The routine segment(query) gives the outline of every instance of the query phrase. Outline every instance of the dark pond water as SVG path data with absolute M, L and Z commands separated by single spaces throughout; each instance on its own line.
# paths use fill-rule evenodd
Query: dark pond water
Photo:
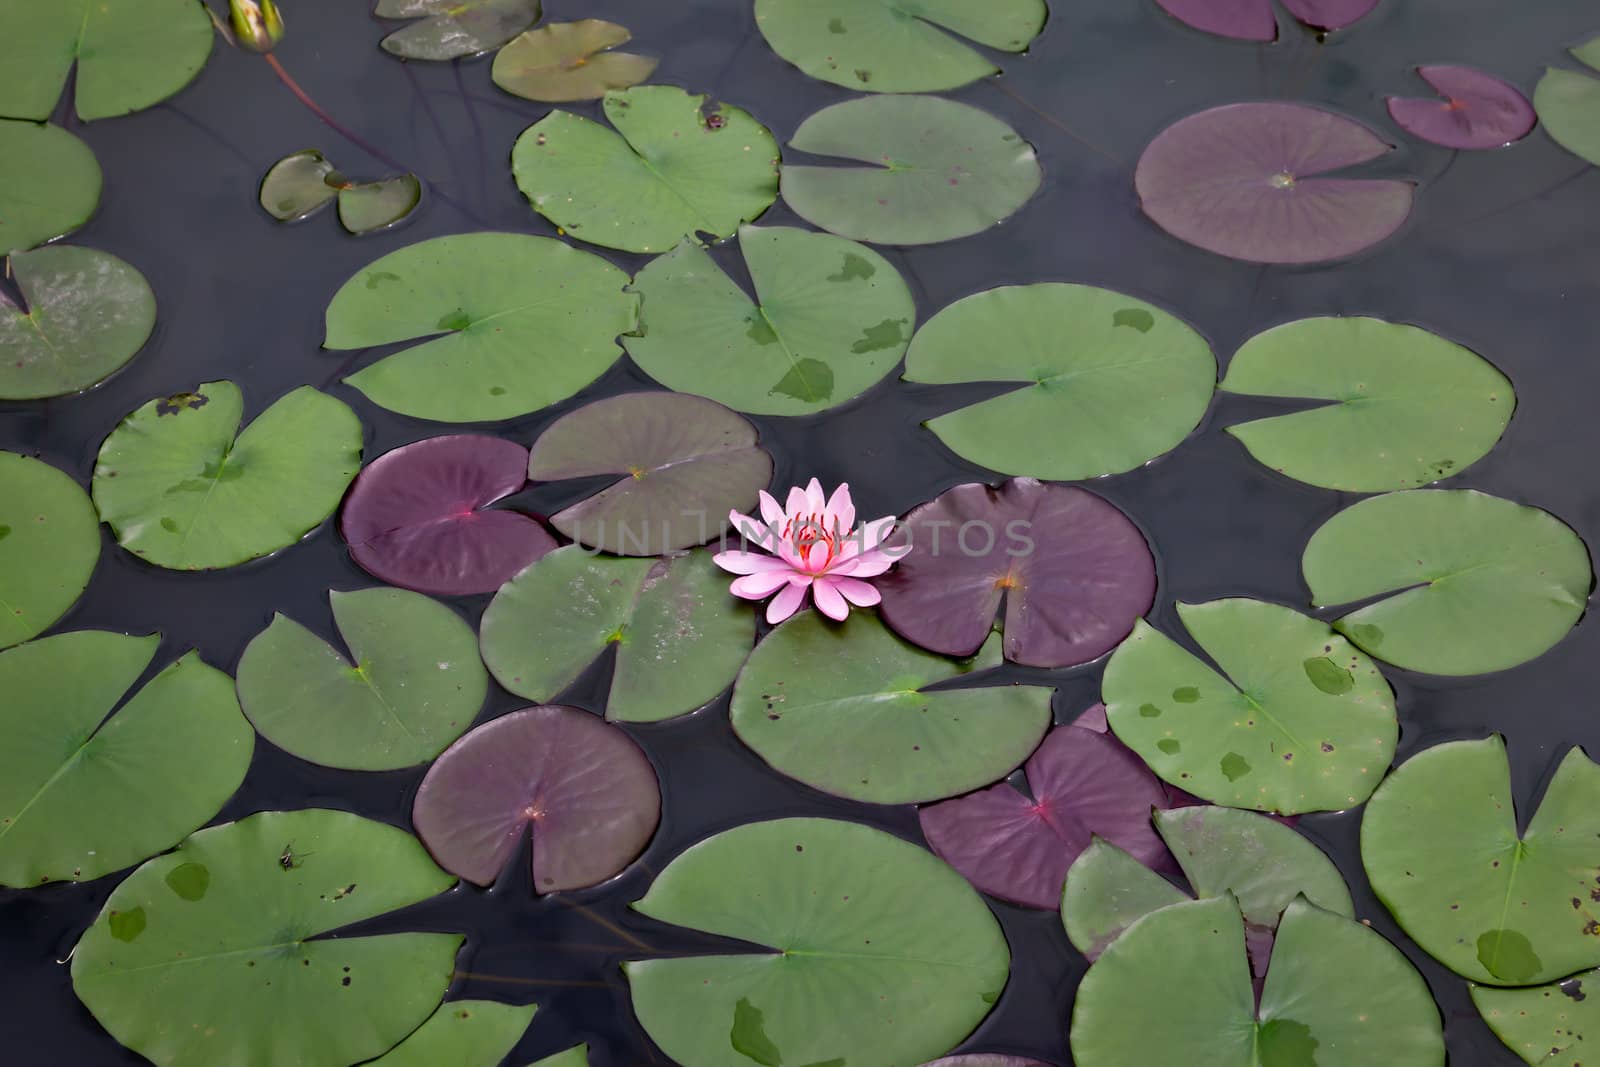
M 1047 175 L 1043 191 L 1011 222 L 972 239 L 886 253 L 913 286 L 922 320 L 958 297 L 995 285 L 1065 279 L 1124 290 L 1173 309 L 1209 336 L 1221 359 L 1262 328 L 1313 314 L 1369 314 L 1424 325 L 1477 349 L 1513 378 L 1520 404 L 1495 453 L 1453 481 L 1551 510 L 1600 545 L 1597 311 L 1600 300 L 1600 175 L 1538 132 L 1510 151 L 1460 154 L 1402 138 L 1384 169 L 1422 183 L 1415 217 L 1403 233 L 1360 260 L 1317 269 L 1268 269 L 1222 260 L 1171 240 L 1138 214 L 1130 169 L 1146 141 L 1172 121 L 1209 106 L 1249 99 L 1301 99 L 1335 107 L 1388 131 L 1382 96 L 1425 90 L 1410 68 L 1428 62 L 1473 64 L 1529 89 L 1565 46 L 1600 31 L 1600 14 L 1588 0 L 1513 6 L 1499 0 L 1389 0 L 1356 30 L 1325 45 L 1295 34 L 1267 49 L 1200 36 L 1163 17 L 1150 0 L 1064 0 L 1030 57 L 1009 61 L 1006 78 L 950 95 L 999 114 L 1036 145 Z M 152 111 L 75 130 L 93 147 L 108 177 L 100 215 L 74 240 L 124 256 L 148 275 L 161 303 L 155 337 L 133 364 L 100 390 L 75 398 L 0 407 L 0 447 L 35 454 L 88 482 L 98 444 L 122 415 L 147 399 L 224 377 L 242 384 L 249 419 L 288 389 L 311 382 L 351 402 L 366 424 L 368 457 L 445 429 L 387 413 L 339 383 L 347 359 L 320 350 L 322 309 L 340 282 L 371 259 L 422 238 L 483 228 L 551 233 L 514 188 L 507 159 L 514 137 L 545 109 L 498 93 L 484 63 L 404 66 L 376 48 L 383 31 L 362 0 L 283 0 L 291 31 L 279 56 L 323 105 L 441 189 L 402 230 L 360 240 L 345 236 L 330 216 L 285 229 L 255 206 L 258 177 L 287 151 L 316 146 L 358 177 L 383 171 L 299 107 L 257 58 L 219 52 L 196 85 Z M 706 942 L 628 914 L 663 864 L 694 840 L 742 822 L 798 813 L 850 817 L 920 841 L 913 809 L 845 804 L 775 775 L 732 737 L 723 700 L 687 720 L 629 730 L 654 758 L 666 795 L 662 828 L 643 859 L 612 884 L 560 898 L 533 899 L 525 879 L 486 892 L 466 887 L 371 926 L 466 931 L 465 977 L 450 995 L 539 1002 L 543 1008 L 510 1061 L 515 1064 L 588 1040 L 596 1067 L 664 1062 L 632 1017 L 619 960 L 704 948 Z M 1093 483 L 1145 527 L 1161 561 L 1156 625 L 1179 633 L 1172 602 L 1243 594 L 1303 607 L 1310 601 L 1296 564 L 1308 534 L 1352 499 L 1271 476 L 1219 430 L 1252 408 L 1224 398 L 1181 448 L 1141 470 Z M 162 664 L 191 647 L 230 672 L 248 640 L 279 610 L 333 637 L 325 591 L 372 586 L 328 525 L 278 557 L 214 575 L 181 575 L 144 566 L 109 541 L 86 597 L 59 627 L 163 632 Z M 1509 739 L 1517 801 L 1526 814 L 1567 746 L 1600 742 L 1595 694 L 1600 628 L 1591 616 L 1550 653 L 1511 672 L 1456 682 L 1385 670 L 1400 695 L 1401 758 L 1445 740 L 1502 731 Z M 958 393 L 890 381 L 821 418 L 755 419 L 778 461 L 776 483 L 849 480 L 865 515 L 903 511 L 952 485 L 989 476 L 947 453 L 919 422 L 962 401 Z M 548 18 L 608 17 L 631 27 L 637 49 L 663 57 L 656 78 L 745 106 L 785 141 L 805 115 L 849 95 L 778 61 L 755 30 L 748 0 L 547 0 Z M 0 896 L 0 1060 L 17 1065 L 143 1063 L 103 1033 L 72 994 L 64 957 L 119 878 Z M 995 904 L 1015 957 L 1008 990 L 964 1048 L 1027 1054 L 1067 1067 L 1067 1013 L 1084 966 L 1052 915 Z M 423 770 L 367 775 L 314 768 L 260 741 L 250 776 L 218 821 L 265 809 L 330 806 L 403 825 Z M 1354 890 L 1358 914 L 1399 944 L 1426 977 L 1441 1007 L 1454 1067 L 1517 1064 L 1474 1014 L 1464 985 L 1404 939 L 1367 887 L 1357 852 L 1359 812 L 1304 818 L 1300 827 L 1335 857 Z M 493 429 L 524 444 L 578 403 L 650 384 L 625 361 L 573 401 Z M 1056 718 L 1067 722 L 1097 698 L 1101 664 L 1041 675 L 1057 687 Z M 522 703 L 497 690 L 482 715 L 491 718 Z M 584 684 L 570 702 L 599 707 L 599 685 Z M 547 511 L 563 501 L 541 490 L 528 503 Z M 458 602 L 475 622 L 489 597 Z M 780 203 L 764 221 L 798 224 Z M 631 272 L 642 258 L 610 254 Z

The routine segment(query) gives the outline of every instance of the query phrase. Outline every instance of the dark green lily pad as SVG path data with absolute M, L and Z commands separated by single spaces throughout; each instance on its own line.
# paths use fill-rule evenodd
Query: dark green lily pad
M 925 850 L 874 828 L 831 819 L 792 818 L 743 825 L 693 845 L 665 868 L 634 908 L 654 920 L 762 946 L 754 952 L 635 961 L 624 964 L 637 1017 L 655 1042 L 673 1062 L 720 1067 L 789 1064 L 915 1064 L 947 1053 L 987 1014 L 1007 981 L 1010 957 L 1001 929 L 978 895 L 960 876 Z
M 81 630 L 49 637 L 0 653 L 0 831 L 0 884 L 21 887 L 52 881 L 88 881 L 129 865 L 172 846 L 214 816 L 243 780 L 252 756 L 255 735 L 240 713 L 231 679 L 190 652 L 158 674 L 114 714 L 110 713 L 151 662 L 160 639 Z
M 244 711 L 264 737 L 296 756 L 321 765 L 357 770 L 390 770 L 430 761 L 467 730 L 483 705 L 488 681 L 471 627 L 451 609 L 420 594 L 399 589 L 381 588 L 329 594 L 335 622 L 351 653 L 350 659 L 295 621 L 280 614 L 247 645 L 238 667 L 238 689 Z
M 741 740 L 781 773 L 832 794 L 866 802 L 889 804 L 925 802 L 963 793 L 1002 779 L 1033 751 L 1050 725 L 1050 689 L 1017 685 L 925 691 L 927 686 L 1000 665 L 1000 638 L 995 636 L 969 661 L 955 661 L 922 651 L 897 637 L 870 613 L 852 612 L 843 623 L 833 623 L 816 612 L 805 612 L 782 624 L 765 637 L 750 656 L 735 685 L 729 716 Z
M 999 51 L 1022 53 L 1042 28 L 1047 14 L 1045 0 L 990 0 L 976 5 L 966 0 L 921 0 L 915 3 L 896 3 L 889 0 L 755 0 L 757 25 L 775 52 L 811 76 L 858 91 L 890 93 L 935 92 L 955 88 L 999 72 L 992 62 L 951 33 Z
M 304 386 L 279 399 L 240 432 L 243 398 L 232 381 L 202 383 L 195 391 L 149 401 L 124 419 L 101 446 L 93 479 L 93 498 L 102 520 L 110 525 L 122 547 L 152 564 L 177 570 L 201 570 L 233 566 L 292 545 L 331 514 L 360 466 L 362 431 L 360 421 L 344 403 Z
M 338 191 L 338 211 L 341 225 L 352 234 L 361 235 L 386 229 L 397 224 L 410 215 L 420 202 L 422 193 L 421 183 L 413 174 L 406 174 L 377 181 L 345 184 Z
M 631 288 L 642 296 L 640 333 L 623 339 L 629 353 L 646 372 L 672 389 L 701 394 L 745 412 L 791 415 L 816 413 L 853 399 L 884 377 L 898 362 L 911 338 L 916 318 L 914 300 L 897 270 L 876 252 L 843 238 L 791 228 L 744 226 L 738 236 L 756 293 L 756 302 L 717 266 L 700 244 L 687 240 L 640 271 Z
M 981 232 L 1008 218 L 1036 193 L 1043 176 L 1032 146 L 1003 121 L 977 108 L 932 96 L 885 96 L 846 101 L 814 113 L 799 126 L 789 146 L 804 153 L 858 161 L 868 166 L 814 166 L 789 163 L 782 168 L 782 195 L 794 212 L 822 229 L 857 240 L 883 244 L 915 245 L 945 241 Z
M 1110 727 L 1164 780 L 1214 803 L 1286 814 L 1348 808 L 1364 801 L 1382 778 L 1394 754 L 1398 730 L 1393 694 L 1375 665 L 1325 624 L 1277 605 L 1240 597 L 1199 604 L 1178 604 L 1179 617 L 1216 669 L 1141 620 L 1108 662 L 1102 686 Z
M 480 54 L 498 48 L 535 23 L 541 15 L 541 0 L 379 0 L 373 14 L 381 18 L 421 20 L 388 35 L 380 42 L 385 51 L 408 60 L 446 61 Z
M 587 1043 L 577 1045 L 558 1053 L 540 1059 L 528 1067 L 589 1067 L 588 1050 Z
M 482 656 L 502 687 L 541 704 L 555 699 L 613 644 L 617 651 L 605 716 L 611 720 L 637 722 L 657 721 L 692 712 L 710 702 L 732 682 L 753 644 L 755 628 L 752 608 L 728 595 L 728 576 L 716 568 L 704 550 L 665 559 L 617 559 L 589 554 L 577 545 L 550 552 L 501 588 L 483 616 L 481 630 Z
M 460 1000 L 443 1003 L 426 1022 L 387 1054 L 369 1063 L 369 1067 L 498 1067 L 522 1037 L 537 1010 L 535 1003 L 521 1006 L 481 1000 Z
M 1600 986 L 1600 971 L 1588 971 L 1557 983 L 1522 989 L 1507 989 L 1473 984 L 1470 988 L 1471 998 L 1483 1019 L 1508 1048 L 1533 1067 L 1593 1067 L 1598 1062 L 1585 1041 L 1590 1034 L 1600 1034 L 1600 999 L 1593 995 Z
M 493 82 L 508 93 L 539 102 L 568 102 L 602 98 L 608 91 L 627 88 L 647 80 L 658 64 L 658 59 L 612 50 L 632 39 L 626 27 L 598 19 L 583 19 L 578 21 L 543 25 L 519 35 L 496 54 L 492 69 Z
M 100 200 L 102 175 L 94 154 L 83 141 L 60 127 L 29 122 L 0 120 L 0 254 L 30 248 L 79 229 L 93 214 Z M 0 13 L 0 25 L 6 17 Z
M 73 479 L 51 465 L 12 452 L 0 451 L 0 591 L 0 649 L 24 641 L 41 633 L 69 610 L 86 588 L 101 554 L 98 520 L 89 497 Z
M 1575 747 L 1564 756 L 1526 830 L 1519 835 L 1504 741 L 1494 735 L 1484 740 L 1448 742 L 1422 751 L 1392 773 L 1368 804 L 1361 830 L 1362 859 L 1374 890 L 1412 939 L 1442 963 L 1475 982 L 1513 987 L 1547 982 L 1600 964 L 1600 768 Z
M 1314 533 L 1306 546 L 1301 567 L 1317 608 L 1380 599 L 1341 617 L 1333 626 L 1367 652 L 1403 668 L 1443 675 L 1471 675 L 1509 668 L 1536 658 L 1565 636 L 1584 613 L 1593 581 L 1587 548 L 1570 527 L 1547 512 L 1471 490 L 1414 490 L 1365 499 L 1337 514 Z
M 637 297 L 622 292 L 628 276 L 604 260 L 556 240 L 509 233 L 478 233 L 442 237 L 414 244 L 372 262 L 343 285 L 327 308 L 325 349 L 348 350 L 421 339 L 425 342 L 382 359 L 345 379 L 379 405 L 415 417 L 450 422 L 490 421 L 521 416 L 569 397 L 603 373 L 621 353 L 615 337 L 636 328 Z
M 344 177 L 317 149 L 306 149 L 288 155 L 273 165 L 263 178 L 258 197 L 262 208 L 279 221 L 296 221 L 309 217 L 332 201 L 345 181 Z
M 86 121 L 117 116 L 151 107 L 183 89 L 204 67 L 212 46 L 213 28 L 203 6 L 190 0 L 49 0 L 45 2 L 13 2 L 0 6 L 0 116 L 44 121 L 52 114 L 71 72 L 76 69 L 74 98 L 77 116 Z
M 223 1063 L 297 1064 L 303 1067 L 341 1067 L 382 1054 L 422 1024 L 436 1009 L 452 977 L 461 935 L 439 933 L 393 933 L 326 938 L 319 935 L 423 901 L 449 888 L 455 880 L 434 865 L 418 841 L 402 830 L 344 812 L 313 810 L 262 813 L 195 833 L 175 851 L 147 862 L 118 887 L 71 954 L 73 989 L 96 1019 L 121 1043 L 163 1067 L 215 1067 Z
M 1600 165 L 1600 75 L 1549 67 L 1536 88 L 1533 103 L 1539 120 L 1551 137 L 1568 150 L 1595 165 Z M 1572 50 L 1573 55 L 1595 71 L 1600 71 L 1600 36 Z
M 675 86 L 641 86 L 604 94 L 604 112 L 614 129 L 558 109 L 524 131 L 512 150 L 515 180 L 534 208 L 571 237 L 607 247 L 637 252 L 663 252 L 700 233 L 724 239 L 764 212 L 777 197 L 779 149 L 770 132 L 745 111 L 729 104 L 708 105 L 708 96 L 691 94 Z
M 1203 1063 L 1208 1067 L 1443 1067 L 1445 1056 L 1439 1014 L 1422 979 L 1398 950 L 1366 926 L 1296 899 L 1283 915 L 1259 1005 L 1252 993 L 1243 922 L 1236 901 L 1226 896 L 1165 907 L 1137 922 L 1107 948 L 1080 983 L 1072 1012 L 1071 1045 L 1076 1067 Z
M 1455 475 L 1491 451 L 1509 422 L 1516 399 L 1510 382 L 1492 365 L 1468 349 L 1421 328 L 1374 319 L 1326 317 L 1301 320 L 1276 327 L 1252 338 L 1234 355 L 1219 389 L 1244 395 L 1307 398 L 1328 401 L 1325 406 L 1227 427 L 1259 462 L 1290 477 L 1322 487 L 1360 493 L 1412 488 Z
M 905 380 L 925 383 L 1016 382 L 1015 390 L 932 419 L 928 425 L 948 447 L 967 460 L 1009 474 L 1072 481 L 1130 470 L 1175 447 L 1195 428 L 1209 405 L 1216 379 L 1216 364 L 1208 343 L 1194 329 L 1161 308 L 1110 290 L 1071 284 L 1046 283 L 991 289 L 962 299 L 942 310 L 919 330 L 907 354 Z
M 156 325 L 156 296 L 141 273 L 123 260 L 99 250 L 67 246 L 48 246 L 31 252 L 12 252 L 8 263 L 27 307 L 15 307 L 0 291 L 0 399 L 34 399 L 78 393 L 94 386 L 127 364 L 142 348 Z

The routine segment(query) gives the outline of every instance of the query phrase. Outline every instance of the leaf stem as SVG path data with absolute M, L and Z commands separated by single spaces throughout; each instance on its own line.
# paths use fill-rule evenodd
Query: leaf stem
M 412 172 L 408 168 L 339 123 L 330 115 L 293 79 L 274 54 L 266 53 L 263 57 L 279 79 L 301 103 L 305 106 L 320 120 L 351 143 L 392 169 L 401 172 Z

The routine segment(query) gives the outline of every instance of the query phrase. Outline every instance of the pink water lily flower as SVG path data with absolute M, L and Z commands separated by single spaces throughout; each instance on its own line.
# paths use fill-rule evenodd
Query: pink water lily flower
M 766 619 L 773 624 L 783 621 L 803 605 L 808 588 L 818 609 L 833 620 L 845 620 L 851 604 L 864 607 L 880 603 L 880 592 L 865 579 L 881 575 L 891 567 L 897 558 L 882 546 L 897 521 L 892 515 L 855 527 L 856 515 L 847 484 L 842 484 L 827 498 L 815 477 L 805 489 L 791 488 L 784 508 L 767 491 L 760 492 L 761 521 L 734 511 L 729 514 L 735 533 L 767 552 L 725 551 L 714 555 L 716 565 L 739 576 L 729 588 L 738 597 L 758 601 L 777 594 L 767 606 Z

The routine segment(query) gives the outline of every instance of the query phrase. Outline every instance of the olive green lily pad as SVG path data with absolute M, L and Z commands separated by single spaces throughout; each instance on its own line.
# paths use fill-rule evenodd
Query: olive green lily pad
M 243 710 L 263 736 L 290 753 L 314 763 L 353 770 L 391 770 L 431 760 L 468 729 L 484 702 L 488 681 L 471 627 L 450 608 L 418 593 L 389 587 L 349 592 L 329 592 L 335 622 L 351 653 L 350 659 L 297 622 L 280 614 L 247 645 L 238 667 L 238 688 Z
M 512 150 L 514 178 L 534 209 L 572 237 L 602 246 L 636 252 L 662 252 L 699 233 L 725 239 L 765 211 L 778 196 L 778 147 L 769 131 L 744 110 L 727 104 L 709 106 L 707 96 L 690 94 L 675 86 L 639 86 L 605 93 L 603 108 L 613 128 L 558 109 L 523 132 Z
M 1076 1067 L 1120 1067 L 1127 1064 L 1193 1064 L 1208 1067 L 1368 1067 L 1378 1064 L 1412 1067 L 1442 1067 L 1446 1059 L 1439 1014 L 1422 978 L 1396 948 L 1365 926 L 1297 899 L 1284 913 L 1258 1006 L 1254 998 L 1245 948 L 1245 927 L 1236 902 L 1226 896 L 1166 907 L 1135 923 L 1100 956 L 1079 985 L 1072 1016 L 1071 1045 Z
M 290 154 L 274 164 L 263 178 L 258 197 L 261 207 L 279 221 L 297 221 L 308 217 L 334 200 L 345 181 L 344 177 L 317 149 L 307 149 Z
M 1348 918 L 1355 916 L 1349 889 L 1337 868 L 1317 846 L 1284 824 L 1253 812 L 1213 806 L 1191 806 L 1152 813 L 1156 828 L 1176 858 L 1196 898 L 1234 896 L 1246 923 L 1253 967 L 1258 975 L 1265 973 L 1266 956 L 1257 959 L 1257 943 L 1268 944 L 1283 912 L 1300 895 L 1320 908 Z M 1061 904 L 1062 919 L 1070 941 L 1092 960 L 1123 931 L 1147 913 L 1188 898 L 1164 878 L 1112 843 L 1097 838 L 1069 869 Z
M 121 115 L 151 107 L 183 89 L 205 65 L 212 47 L 213 27 L 203 6 L 190 0 L 50 0 L 46 2 L 14 2 L 0 6 L 0 116 L 44 121 L 51 115 L 71 72 L 76 68 L 75 103 L 77 116 L 86 121 Z
M 338 194 L 338 212 L 341 225 L 350 233 L 360 235 L 380 231 L 396 225 L 410 215 L 421 201 L 422 189 L 419 180 L 411 173 L 371 182 L 348 183 L 340 187 Z
M 535 23 L 541 15 L 541 0 L 379 0 L 373 14 L 381 18 L 421 20 L 387 35 L 381 43 L 385 51 L 408 60 L 446 61 L 480 54 L 498 48 Z
M 94 154 L 83 141 L 60 127 L 29 122 L 0 120 L 0 254 L 30 248 L 72 232 L 88 221 L 100 201 L 102 174 Z
M 1600 986 L 1600 971 L 1588 971 L 1558 983 L 1530 988 L 1510 989 L 1473 985 L 1469 988 L 1474 1005 L 1494 1033 L 1525 1062 L 1536 1067 L 1594 1067 L 1598 1053 L 1590 1053 L 1586 1040 L 1590 1034 L 1600 1035 L 1600 1000 L 1593 995 Z
M 1494 735 L 1483 740 L 1449 742 L 1422 751 L 1393 772 L 1369 803 L 1361 828 L 1362 859 L 1374 891 L 1413 940 L 1442 963 L 1475 982 L 1516 987 L 1545 982 L 1600 964 L 1600 768 L 1575 747 L 1564 756 L 1525 832 L 1519 835 L 1504 741 Z
M 426 1022 L 387 1054 L 369 1063 L 367 1067 L 491 1067 L 498 1067 L 522 1037 L 537 1010 L 536 1004 L 519 1006 L 480 1000 L 460 1000 L 443 1003 Z
M 1549 67 L 1536 88 L 1533 101 L 1539 120 L 1551 137 L 1568 150 L 1593 164 L 1600 165 L 1600 75 Z M 1591 68 L 1600 72 L 1600 36 L 1572 50 L 1572 54 Z
M 497 53 L 491 71 L 493 82 L 508 93 L 539 102 L 568 102 L 602 98 L 608 91 L 627 88 L 647 80 L 658 64 L 658 59 L 612 50 L 632 39 L 626 27 L 598 19 L 583 19 L 577 21 L 544 25 L 521 34 Z
M 1411 490 L 1362 500 L 1334 516 L 1311 536 L 1302 559 L 1302 569 L 1316 607 L 1340 605 L 1384 597 L 1341 617 L 1333 626 L 1365 651 L 1400 667 L 1441 675 L 1473 675 L 1512 667 L 1536 658 L 1564 637 L 1583 615 L 1593 581 L 1588 550 L 1571 528 L 1547 512 L 1471 490 Z
M 871 249 L 839 237 L 791 228 L 743 226 L 738 235 L 756 294 L 755 301 L 718 267 L 701 245 L 688 239 L 638 272 L 631 289 L 641 295 L 641 332 L 623 339 L 629 354 L 647 373 L 674 390 L 698 393 L 745 412 L 784 415 L 810 414 L 836 406 L 861 394 L 889 373 L 906 349 L 915 325 L 915 303 L 895 267 Z
M 1003 121 L 977 108 L 932 96 L 883 96 L 845 101 L 814 113 L 799 126 L 789 146 L 804 153 L 857 161 L 867 166 L 816 166 L 786 163 L 782 172 L 782 196 L 798 215 L 820 228 L 851 239 L 882 244 L 912 245 L 940 242 L 979 233 L 1008 218 L 1036 193 L 1043 176 L 1032 146 Z
M 1045 0 L 990 0 L 978 6 L 964 0 L 921 0 L 912 4 L 887 0 L 755 0 L 757 25 L 775 52 L 811 76 L 858 91 L 890 93 L 935 92 L 955 88 L 999 72 L 993 63 L 951 33 L 999 51 L 1022 53 L 1042 28 L 1047 14 Z
M 48 637 L 0 653 L 0 832 L 0 884 L 19 887 L 51 881 L 87 881 L 135 863 L 169 847 L 212 818 L 242 782 L 253 753 L 254 734 L 241 714 L 231 679 L 189 653 L 160 672 L 119 710 L 111 712 L 153 659 L 160 636 L 134 637 L 97 631 L 79 631 Z
M 905 380 L 930 384 L 1018 383 L 1014 390 L 932 419 L 927 425 L 953 451 L 969 461 L 1009 474 L 1072 481 L 1131 470 L 1174 448 L 1196 427 L 1209 405 L 1216 380 L 1216 361 L 1205 339 L 1181 320 L 1156 306 L 1110 290 L 1072 284 L 1044 283 L 991 289 L 959 300 L 937 313 L 914 337 L 906 358 Z
M 589 1067 L 588 1048 L 587 1043 L 576 1045 L 559 1053 L 540 1059 L 528 1067 Z
M 24 641 L 41 633 L 69 610 L 86 588 L 101 554 L 98 521 L 90 499 L 74 480 L 50 464 L 11 452 L 0 451 L 0 649 Z
M 636 328 L 637 297 L 622 292 L 628 276 L 605 260 L 553 239 L 506 233 L 475 233 L 437 238 L 410 245 L 370 263 L 343 285 L 327 308 L 325 349 L 348 350 L 420 339 L 424 342 L 382 359 L 345 379 L 379 405 L 402 414 L 448 422 L 492 421 L 521 416 L 569 397 L 601 375 L 622 354 L 615 337 Z
M 222 381 L 201 384 L 195 391 L 149 401 L 124 419 L 101 446 L 93 479 L 93 498 L 102 520 L 110 525 L 122 547 L 152 564 L 180 571 L 231 567 L 292 545 L 331 515 L 360 466 L 362 431 L 360 421 L 344 403 L 304 386 L 279 399 L 240 432 L 243 398 L 236 384 Z
M 68 246 L 47 246 L 30 252 L 12 252 L 8 263 L 27 307 L 15 307 L 0 292 L 0 399 L 36 399 L 80 392 L 94 386 L 127 364 L 142 348 L 154 329 L 156 314 L 155 296 L 141 272 L 122 260 L 99 250 Z
M 916 1064 L 946 1053 L 986 1016 L 1008 979 L 1009 953 L 1001 929 L 974 889 L 944 863 L 917 846 L 868 826 L 826 819 L 792 818 L 742 825 L 694 845 L 670 863 L 634 907 L 651 919 L 760 946 L 766 951 L 637 961 L 624 964 L 636 1014 L 651 1038 L 673 1062 L 706 1067 L 765 1065 Z
M 815 612 L 802 613 L 777 627 L 756 647 L 736 681 L 729 715 L 740 739 L 781 773 L 831 794 L 872 803 L 892 804 L 926 802 L 966 792 L 1004 778 L 1034 751 L 1050 723 L 1050 688 L 1014 685 L 927 691 L 926 687 L 1000 665 L 1000 637 L 992 637 L 971 661 L 956 661 L 920 650 L 892 634 L 875 615 L 857 611 L 835 624 Z
M 1457 474 L 1492 450 L 1508 423 L 1516 400 L 1510 382 L 1486 361 L 1468 349 L 1421 328 L 1374 319 L 1328 317 L 1296 321 L 1255 336 L 1234 355 L 1219 389 L 1245 395 L 1328 400 L 1325 406 L 1227 427 L 1259 462 L 1290 477 L 1326 488 L 1362 493 L 1411 488 Z
M 449 888 L 455 880 L 435 866 L 416 838 L 397 828 L 340 811 L 313 810 L 262 813 L 195 833 L 177 850 L 149 861 L 118 886 L 72 953 L 71 972 L 75 993 L 115 1039 L 162 1067 L 212 1067 L 224 1063 L 298 1064 L 302 1067 L 340 1067 L 381 1055 L 433 1014 L 452 978 L 460 935 L 440 933 L 396 933 L 323 938 L 323 934 L 423 901 Z
M 729 596 L 727 575 L 716 568 L 704 550 L 662 559 L 602 557 L 571 545 L 544 556 L 502 587 L 483 615 L 480 634 L 483 658 L 499 683 L 515 694 L 543 704 L 555 699 L 613 644 L 617 650 L 605 715 L 615 721 L 651 722 L 689 713 L 707 704 L 731 684 L 754 642 L 755 623 L 750 606 Z
M 1382 778 L 1393 757 L 1399 731 L 1392 691 L 1373 663 L 1322 622 L 1277 605 L 1238 597 L 1197 604 L 1178 604 L 1178 614 L 1210 664 L 1142 621 L 1111 657 L 1101 686 L 1111 729 L 1163 779 L 1213 803 L 1285 814 L 1350 808 L 1366 799 Z

